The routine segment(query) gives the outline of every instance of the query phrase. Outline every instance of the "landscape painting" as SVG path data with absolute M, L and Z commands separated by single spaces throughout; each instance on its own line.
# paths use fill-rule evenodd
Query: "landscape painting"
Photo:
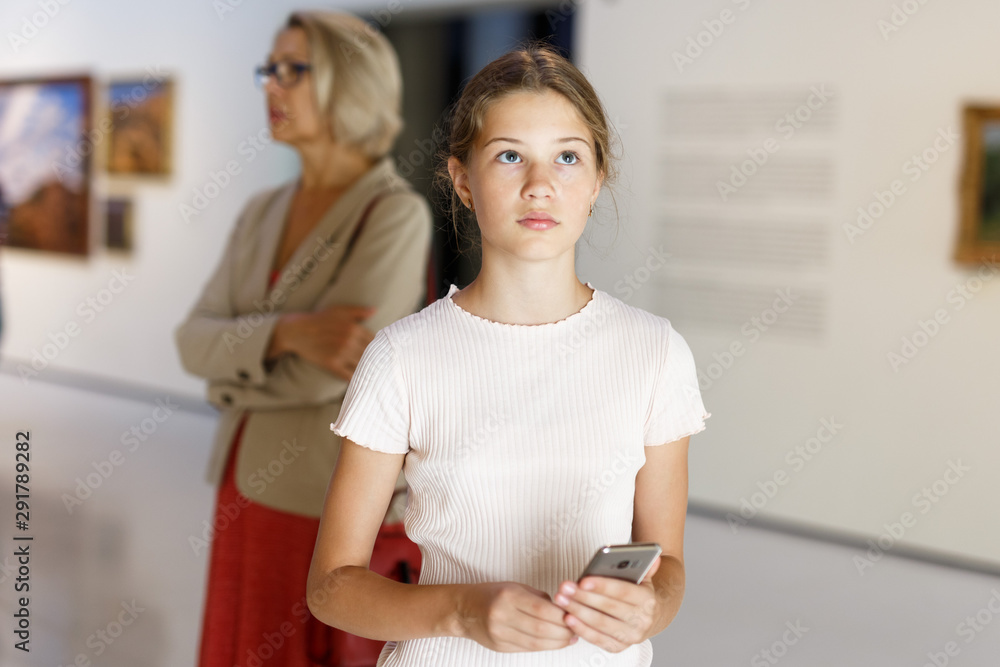
M 109 86 L 110 101 L 111 137 L 108 154 L 107 169 L 109 173 L 125 175 L 164 175 L 169 174 L 172 108 L 172 83 L 168 80 L 153 80 L 147 78 L 115 82 Z
M 89 134 L 91 114 L 91 79 L 87 77 L 0 81 L 0 226 L 5 245 L 52 252 L 85 255 L 89 252 L 89 227 L 88 223 L 90 158 L 94 150 L 94 138 Z

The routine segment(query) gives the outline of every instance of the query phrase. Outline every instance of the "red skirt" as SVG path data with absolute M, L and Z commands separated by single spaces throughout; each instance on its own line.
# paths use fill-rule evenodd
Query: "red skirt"
M 313 617 L 306 604 L 306 582 L 320 520 L 272 509 L 251 501 L 236 489 L 234 471 L 245 419 L 237 429 L 217 498 L 214 526 L 216 530 L 212 543 L 199 658 L 199 667 L 309 667 L 332 664 L 332 629 Z

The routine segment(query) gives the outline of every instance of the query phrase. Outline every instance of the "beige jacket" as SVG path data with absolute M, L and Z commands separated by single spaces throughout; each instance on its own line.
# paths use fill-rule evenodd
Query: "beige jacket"
M 208 469 L 209 482 L 219 484 L 240 418 L 248 412 L 235 472 L 237 488 L 247 497 L 268 507 L 318 518 L 339 450 L 340 438 L 329 429 L 339 413 L 348 382 L 294 355 L 284 355 L 274 364 L 263 363 L 273 328 L 281 312 L 316 311 L 335 304 L 374 306 L 377 310 L 363 324 L 374 332 L 423 307 L 432 225 L 428 202 L 397 174 L 390 157 L 384 158 L 366 173 L 334 204 L 292 256 L 269 293 L 267 283 L 296 185 L 294 181 L 254 196 L 239 216 L 219 265 L 186 320 L 176 330 L 175 337 L 184 369 L 208 380 L 207 400 L 222 410 Z M 346 261 L 342 262 L 345 246 L 364 209 L 376 194 L 381 194 Z M 386 520 L 401 519 L 401 503 L 396 502 Z M 406 487 L 401 473 L 396 488 Z

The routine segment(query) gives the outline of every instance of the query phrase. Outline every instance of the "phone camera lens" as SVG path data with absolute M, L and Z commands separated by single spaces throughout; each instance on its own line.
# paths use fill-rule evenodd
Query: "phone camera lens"
M 628 567 L 629 565 L 629 561 L 627 560 L 623 560 L 625 561 L 620 561 L 617 565 L 617 569 L 624 569 Z

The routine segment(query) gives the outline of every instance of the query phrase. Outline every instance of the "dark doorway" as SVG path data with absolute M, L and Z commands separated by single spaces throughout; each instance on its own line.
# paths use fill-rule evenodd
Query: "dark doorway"
M 433 175 L 448 108 L 458 97 L 466 81 L 487 63 L 527 39 L 541 39 L 551 44 L 572 60 L 573 28 L 575 21 L 574 3 L 566 1 L 561 5 L 526 8 L 495 8 L 421 12 L 414 10 L 363 18 L 376 20 L 399 54 L 404 84 L 403 114 L 405 126 L 395 146 L 396 169 L 432 202 L 435 226 L 432 261 L 434 297 L 443 297 L 451 283 L 463 288 L 479 273 L 479 257 L 461 253 L 453 224 L 446 212 L 442 195 L 433 187 Z

